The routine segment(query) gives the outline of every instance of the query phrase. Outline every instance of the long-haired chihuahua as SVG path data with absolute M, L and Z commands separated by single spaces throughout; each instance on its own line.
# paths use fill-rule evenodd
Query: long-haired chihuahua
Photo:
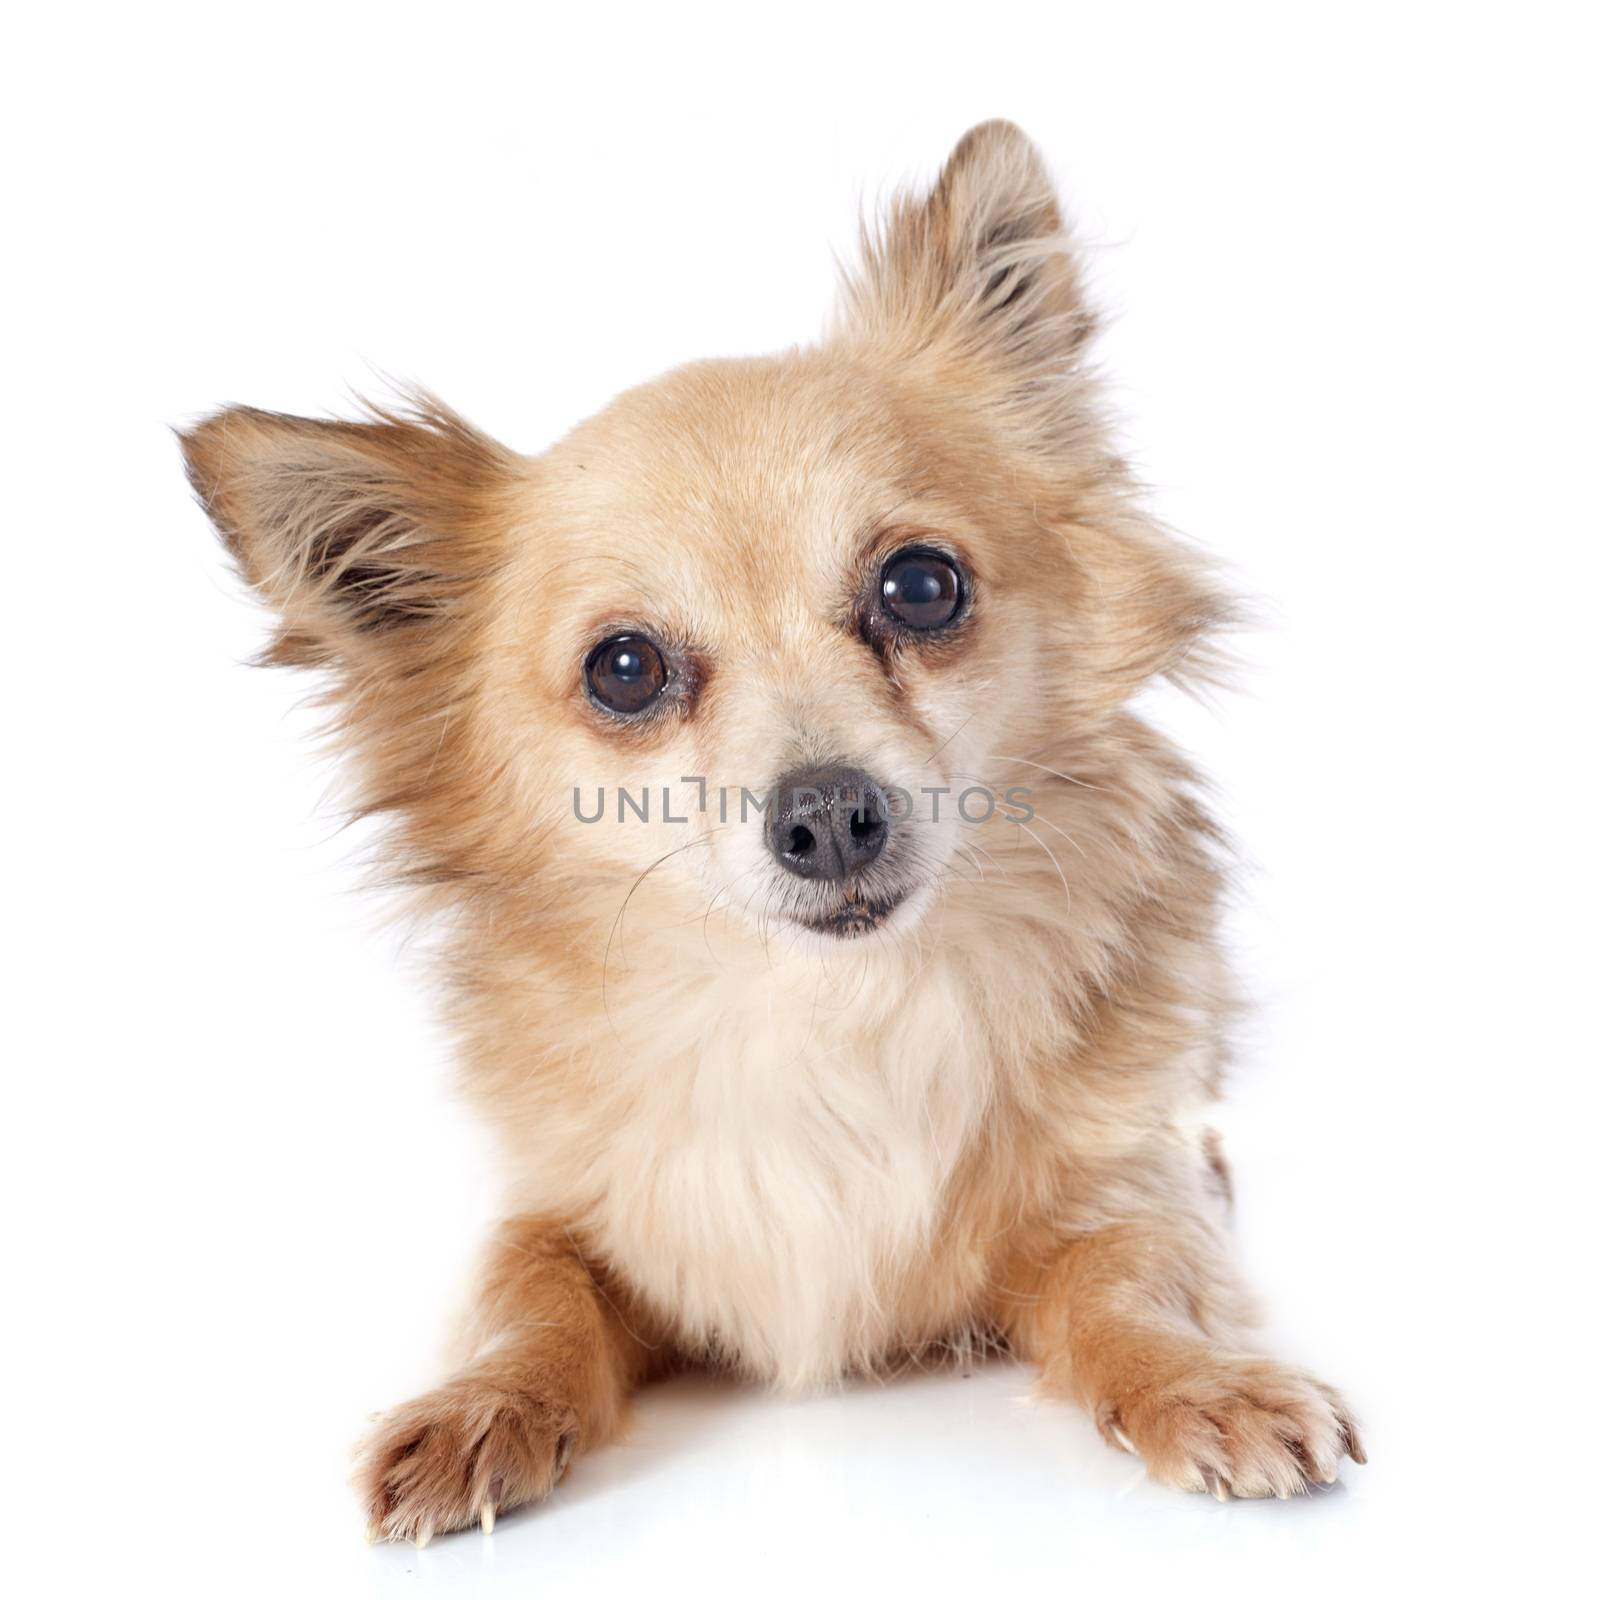
M 383 1419 L 360 1455 L 359 1487 L 376 1534 L 423 1541 L 549 1494 L 576 1457 L 617 1435 L 634 1388 L 671 1367 L 705 1363 L 794 1389 L 944 1353 L 1006 1347 L 1164 1483 L 1220 1495 L 1292 1495 L 1363 1456 L 1349 1411 L 1333 1389 L 1253 1347 L 1251 1302 L 1228 1259 L 1226 1167 L 1203 1115 L 1216 1094 L 1233 1000 L 1218 943 L 1223 850 L 1189 764 L 1129 704 L 1151 681 L 1204 679 L 1233 608 L 1204 563 L 1149 518 L 1112 440 L 1086 356 L 1096 324 L 1044 162 L 1015 126 L 992 121 L 962 138 L 929 193 L 902 197 L 867 238 L 825 339 L 795 353 L 693 364 L 624 395 L 540 457 L 516 455 L 423 395 L 348 423 L 227 408 L 184 435 L 190 479 L 236 562 L 280 617 L 267 659 L 318 670 L 366 812 L 388 817 L 390 861 L 422 914 L 436 919 L 465 1086 L 502 1152 L 506 1215 L 485 1257 L 453 1374 Z

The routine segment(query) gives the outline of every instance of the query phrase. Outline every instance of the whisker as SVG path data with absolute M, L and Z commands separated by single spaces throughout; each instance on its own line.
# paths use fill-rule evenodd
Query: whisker
M 610 953 L 632 898 L 644 881 L 664 862 L 695 846 L 709 843 L 710 832 L 665 853 L 644 869 L 635 879 L 624 897 L 608 933 L 601 966 L 601 984 L 602 1004 L 614 1033 L 621 1039 L 612 1020 L 607 997 L 607 990 Z
M 759 870 L 759 866 L 746 868 L 722 885 L 711 898 L 701 920 L 702 938 L 708 952 L 714 960 L 718 960 L 709 940 L 709 920 L 715 909 L 717 901 L 725 894 L 729 894 L 736 884 Z M 732 909 L 731 898 L 724 912 L 725 917 Z
M 1036 810 L 1034 814 L 1034 819 L 1051 828 L 1063 837 L 1080 855 L 1083 859 L 1088 860 L 1088 856 L 1076 839 L 1065 830 Z
M 1025 823 L 1017 822 L 1015 825 L 1028 835 L 1046 853 L 1059 876 L 1066 894 L 1069 914 L 1071 907 L 1071 889 L 1056 857 L 1045 842 Z
M 939 745 L 924 762 L 923 766 L 929 766 L 971 722 L 980 708 L 976 708 L 961 722 L 954 732 Z M 972 693 L 981 693 L 994 685 L 992 679 L 974 686 Z
M 1017 756 L 999 755 L 991 758 L 995 760 L 1015 762 L 1033 767 L 1082 788 L 1104 792 L 1100 787 L 1030 759 Z

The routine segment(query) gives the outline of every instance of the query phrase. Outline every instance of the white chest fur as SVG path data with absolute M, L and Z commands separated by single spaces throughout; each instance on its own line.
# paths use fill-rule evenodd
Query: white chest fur
M 786 1387 L 826 1381 L 882 1353 L 890 1300 L 900 1274 L 915 1263 L 939 1215 L 949 1177 L 976 1129 L 991 1090 L 984 1063 L 964 1046 L 962 1007 L 949 974 L 934 967 L 881 993 L 862 992 L 858 972 L 846 969 L 838 987 L 779 974 L 677 994 L 644 1043 L 600 1052 L 593 1126 L 582 1176 L 558 1156 L 544 1170 L 582 1186 L 584 1218 L 606 1255 L 688 1342 Z

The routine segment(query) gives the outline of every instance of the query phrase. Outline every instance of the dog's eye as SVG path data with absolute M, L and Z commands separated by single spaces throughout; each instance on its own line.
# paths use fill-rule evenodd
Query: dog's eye
M 654 643 L 642 635 L 618 635 L 603 641 L 590 653 L 585 666 L 585 679 L 590 694 L 601 706 L 619 715 L 634 715 L 646 709 L 665 688 L 668 675 L 663 657 Z
M 949 625 L 961 609 L 963 586 L 960 569 L 949 559 L 935 552 L 913 550 L 895 555 L 885 565 L 881 578 L 881 596 L 884 609 L 903 626 L 918 630 L 936 630 Z

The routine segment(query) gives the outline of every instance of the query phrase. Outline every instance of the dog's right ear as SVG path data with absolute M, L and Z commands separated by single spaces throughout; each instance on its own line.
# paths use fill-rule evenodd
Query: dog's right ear
M 415 396 L 406 410 L 372 409 L 363 422 L 313 420 L 239 407 L 219 411 L 180 436 L 193 488 L 247 578 L 279 612 L 282 626 L 266 658 L 281 664 L 339 666 L 449 624 L 496 563 L 507 492 L 516 481 L 520 460 L 427 396 Z

